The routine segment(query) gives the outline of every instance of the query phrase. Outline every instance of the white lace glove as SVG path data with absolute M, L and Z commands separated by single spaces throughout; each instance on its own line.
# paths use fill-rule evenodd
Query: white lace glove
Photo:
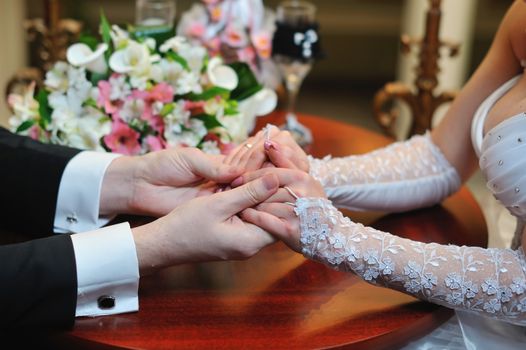
M 451 194 L 457 191 L 461 184 L 461 180 L 455 169 L 449 163 L 428 134 L 422 135 L 417 135 L 406 141 L 394 143 L 384 148 L 362 155 L 358 155 L 341 158 L 332 158 L 316 159 L 309 156 L 310 166 L 310 174 L 322 184 L 328 196 L 338 207 L 356 210 L 399 212 L 437 204 Z
M 340 213 L 328 200 L 317 198 L 301 198 L 297 200 L 295 210 L 300 219 L 301 243 L 302 253 L 308 258 L 319 261 L 339 270 L 351 271 L 361 276 L 365 281 L 395 289 L 422 299 L 448 307 L 472 312 L 520 325 L 526 325 L 526 262 L 523 250 L 496 249 L 421 243 L 402 238 L 355 223 Z

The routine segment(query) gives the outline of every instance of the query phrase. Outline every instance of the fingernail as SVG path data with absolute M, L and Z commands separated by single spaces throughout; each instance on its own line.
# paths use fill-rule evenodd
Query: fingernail
M 274 145 L 272 141 L 265 141 L 264 144 L 264 149 L 267 151 L 272 150 L 270 149 L 276 150 L 276 146 Z
M 267 175 L 269 176 L 264 176 L 262 180 L 267 191 L 268 190 L 276 189 L 277 185 L 275 176 Z
M 241 176 L 239 177 L 238 177 L 232 181 L 231 186 L 233 187 L 237 187 L 243 184 L 243 177 Z

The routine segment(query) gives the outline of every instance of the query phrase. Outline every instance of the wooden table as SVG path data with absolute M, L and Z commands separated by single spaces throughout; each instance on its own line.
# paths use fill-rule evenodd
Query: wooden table
M 430 331 L 452 315 L 451 310 L 421 301 L 397 292 L 367 284 L 354 275 L 337 272 L 292 252 L 282 244 L 275 244 L 247 261 L 205 263 L 174 267 L 140 281 L 140 312 L 97 318 L 78 319 L 73 331 L 56 336 L 57 344 L 73 348 L 194 349 L 298 349 L 327 348 L 366 349 L 392 349 Z M 487 233 L 482 213 L 472 196 L 465 187 L 440 206 L 403 214 L 385 216 L 380 213 L 348 213 L 353 219 L 399 235 L 421 241 L 486 246 Z M 330 153 L 336 156 L 363 153 L 390 143 L 390 139 L 358 127 L 319 117 L 303 115 L 299 119 L 313 131 L 315 141 L 311 152 L 317 157 Z M 275 114 L 259 122 L 260 127 L 267 121 L 278 123 L 282 116 Z

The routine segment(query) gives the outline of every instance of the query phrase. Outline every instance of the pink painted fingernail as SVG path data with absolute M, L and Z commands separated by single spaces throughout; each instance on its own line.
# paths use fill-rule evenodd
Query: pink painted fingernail
M 267 151 L 272 150 L 270 149 L 275 150 L 276 150 L 276 147 L 272 141 L 268 141 L 268 140 L 264 142 L 264 149 Z
M 238 177 L 232 181 L 231 186 L 233 187 L 237 187 L 243 184 L 243 177 L 241 176 L 239 177 Z

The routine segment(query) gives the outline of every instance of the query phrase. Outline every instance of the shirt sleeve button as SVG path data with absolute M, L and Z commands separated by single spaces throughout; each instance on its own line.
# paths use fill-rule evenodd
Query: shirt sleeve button
M 104 296 L 100 296 L 97 300 L 98 306 L 100 309 L 111 309 L 115 307 L 115 297 L 107 295 L 102 295 Z

